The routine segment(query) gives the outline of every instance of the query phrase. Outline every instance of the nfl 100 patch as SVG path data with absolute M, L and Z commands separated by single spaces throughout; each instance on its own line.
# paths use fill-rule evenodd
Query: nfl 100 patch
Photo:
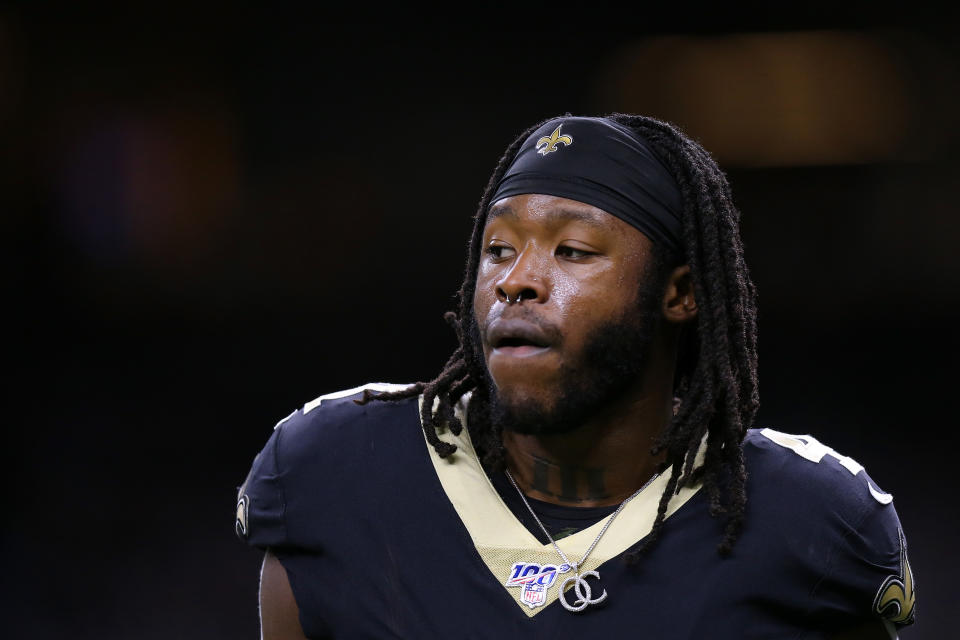
M 513 564 L 510 577 L 505 582 L 506 587 L 522 587 L 520 599 L 524 604 L 532 609 L 543 605 L 546 601 L 549 588 L 556 582 L 558 575 L 569 572 L 572 568 L 567 564 L 556 565 L 548 564 L 542 565 L 536 563 L 520 562 Z

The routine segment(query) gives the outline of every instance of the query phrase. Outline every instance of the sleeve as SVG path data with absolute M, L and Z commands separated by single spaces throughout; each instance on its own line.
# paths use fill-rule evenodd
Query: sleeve
M 861 471 L 873 497 L 869 499 L 856 525 L 846 531 L 837 542 L 829 559 L 823 578 L 817 585 L 812 594 L 820 607 L 844 617 L 862 619 L 873 615 L 899 626 L 913 624 L 915 609 L 915 585 L 907 553 L 907 543 L 890 495 L 875 491 L 866 472 Z
M 282 426 L 286 419 L 278 424 L 264 447 L 255 458 L 244 482 L 238 489 L 235 526 L 237 536 L 252 546 L 265 550 L 269 547 L 282 547 L 287 545 L 286 508 L 284 492 L 282 482 L 283 474 L 278 454 L 284 431 Z

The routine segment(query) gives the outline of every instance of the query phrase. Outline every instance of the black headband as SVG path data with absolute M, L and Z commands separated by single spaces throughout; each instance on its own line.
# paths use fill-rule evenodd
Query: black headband
M 567 198 L 595 206 L 629 223 L 656 243 L 664 244 L 676 253 L 680 250 L 682 198 L 677 184 L 670 172 L 642 139 L 625 127 L 605 118 L 581 117 L 566 117 L 552 120 L 536 130 L 525 142 L 497 186 L 491 204 L 505 197 L 535 193 Z

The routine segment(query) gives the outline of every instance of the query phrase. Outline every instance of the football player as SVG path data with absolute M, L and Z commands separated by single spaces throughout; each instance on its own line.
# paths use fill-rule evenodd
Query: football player
M 614 114 L 603 117 L 557 117 L 533 126 L 509 146 L 488 183 L 475 218 L 458 308 L 447 315 L 460 344 L 436 379 L 409 385 L 371 384 L 311 400 L 277 425 L 239 492 L 236 525 L 239 536 L 266 552 L 261 579 L 261 631 L 265 640 L 338 637 L 507 637 L 796 638 L 891 638 L 914 618 L 914 584 L 904 536 L 892 501 L 857 462 L 809 436 L 753 427 L 758 404 L 756 297 L 740 239 L 739 218 L 726 178 L 708 152 L 669 123 L 641 116 Z

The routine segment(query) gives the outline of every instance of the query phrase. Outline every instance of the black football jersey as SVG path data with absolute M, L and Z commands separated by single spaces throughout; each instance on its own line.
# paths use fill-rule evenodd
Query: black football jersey
M 915 596 L 904 536 L 890 495 L 879 488 L 859 464 L 806 435 L 791 435 L 768 429 L 750 430 L 744 442 L 748 498 L 745 525 L 731 555 L 722 558 L 716 550 L 723 534 L 723 520 L 709 517 L 707 494 L 697 486 L 683 488 L 671 499 L 660 539 L 637 565 L 628 565 L 623 556 L 649 533 L 669 472 L 660 475 L 619 513 L 580 569 L 586 585 L 579 594 L 601 602 L 572 614 L 558 600 L 562 586 L 567 604 L 583 603 L 574 591 L 573 573 L 550 544 L 539 541 L 508 507 L 479 462 L 466 429 L 459 435 L 440 434 L 459 448 L 450 458 L 441 459 L 424 440 L 416 400 L 356 404 L 363 387 L 317 398 L 280 422 L 255 460 L 238 496 L 236 529 L 239 536 L 258 548 L 272 550 L 286 569 L 306 635 L 311 638 L 522 638 L 637 637 L 671 639 L 825 638 L 827 633 L 879 616 L 892 629 L 912 622 Z M 605 518 L 557 542 L 571 562 L 578 563 L 606 522 Z M 374 384 L 363 388 L 386 390 L 397 386 Z

